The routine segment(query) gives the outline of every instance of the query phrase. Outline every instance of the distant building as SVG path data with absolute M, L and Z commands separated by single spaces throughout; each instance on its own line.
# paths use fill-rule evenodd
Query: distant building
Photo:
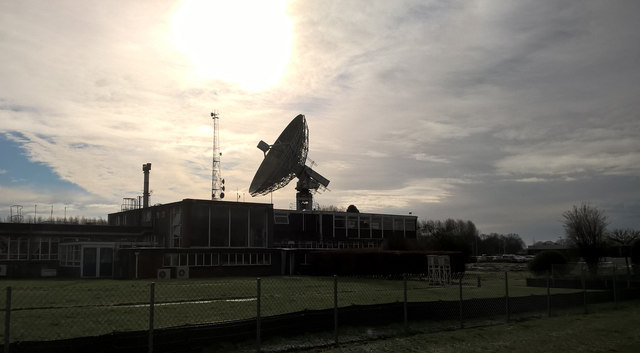
M 569 248 L 564 241 L 559 241 L 555 242 L 551 241 L 539 241 L 534 244 L 527 247 L 527 255 L 534 255 L 543 251 L 553 250 L 566 252 Z

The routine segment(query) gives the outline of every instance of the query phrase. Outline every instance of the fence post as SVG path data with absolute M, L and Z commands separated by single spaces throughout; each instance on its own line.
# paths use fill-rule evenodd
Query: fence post
M 509 322 L 510 318 L 510 309 L 509 296 L 508 277 L 508 272 L 505 271 L 504 273 L 505 277 L 505 303 L 506 317 L 506 321 Z
M 616 270 L 616 266 L 614 263 L 613 268 L 613 275 L 612 273 L 613 279 L 613 291 L 614 307 L 618 308 L 617 307 L 617 303 L 618 301 L 617 294 L 617 281 Z
M 149 304 L 150 302 L 149 311 L 149 320 L 148 341 L 148 352 L 151 353 L 153 352 L 153 342 L 154 318 L 155 296 L 155 282 L 151 282 L 150 287 L 150 293 Z
M 463 317 L 463 298 L 462 285 L 462 281 L 464 274 L 461 274 L 459 278 L 459 312 L 460 328 L 464 328 Z
M 587 294 L 586 283 L 584 265 L 581 265 L 581 278 L 583 293 L 583 298 L 584 314 L 588 314 L 588 305 Z
M 257 278 L 257 305 L 256 328 L 256 352 L 260 353 L 261 349 L 261 279 Z
M 403 280 L 404 286 L 404 294 L 403 311 L 404 329 L 406 335 L 408 332 L 408 321 L 407 300 L 407 275 L 405 272 Z
M 6 288 L 6 294 L 5 317 L 5 332 L 4 349 L 4 353 L 10 353 L 10 327 L 11 321 L 10 317 L 11 313 L 11 305 L 12 289 L 11 285 Z
M 334 275 L 334 340 L 336 345 L 340 344 L 339 343 L 338 340 L 338 280 L 337 275 Z
M 546 283 L 547 291 L 547 313 L 548 317 L 551 317 L 551 301 L 550 284 L 551 280 L 550 279 L 551 275 L 551 271 L 549 269 L 547 272 L 547 279 Z

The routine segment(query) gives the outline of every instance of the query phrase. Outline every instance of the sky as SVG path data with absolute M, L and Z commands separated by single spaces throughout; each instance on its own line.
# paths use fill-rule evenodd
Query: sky
M 420 220 L 457 219 L 473 221 L 481 233 L 518 233 L 526 243 L 563 237 L 562 213 L 577 204 L 588 203 L 604 211 L 610 222 L 609 228 L 640 228 L 640 41 L 638 1 L 453 0 L 443 1 L 166 1 L 28 0 L 0 1 L 0 218 L 9 217 L 12 205 L 22 205 L 24 218 L 37 215 L 104 217 L 120 210 L 123 198 L 141 196 L 143 185 L 142 163 L 153 163 L 150 176 L 151 204 L 175 202 L 186 198 L 209 199 L 211 190 L 212 144 L 212 110 L 220 114 L 221 171 L 226 183 L 226 200 L 271 203 L 271 196 L 251 197 L 247 190 L 264 155 L 256 146 L 261 139 L 271 143 L 297 114 L 305 114 L 309 129 L 309 158 L 315 162 L 314 169 L 330 180 L 329 189 L 314 196 L 314 202 L 322 206 L 357 206 L 361 212 L 417 215 Z M 295 181 L 272 194 L 274 206 L 285 210 L 295 206 Z

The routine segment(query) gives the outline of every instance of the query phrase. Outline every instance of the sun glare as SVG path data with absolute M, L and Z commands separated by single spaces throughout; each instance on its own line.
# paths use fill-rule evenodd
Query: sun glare
M 185 0 L 173 16 L 172 26 L 173 42 L 177 49 L 186 55 L 191 62 L 197 75 L 206 78 L 220 79 L 235 84 L 244 89 L 251 90 L 260 90 L 276 85 L 283 73 L 290 58 L 292 36 L 291 32 L 292 24 L 286 13 L 286 4 L 284 0 L 273 1 L 247 0 L 220 1 L 215 0 Z

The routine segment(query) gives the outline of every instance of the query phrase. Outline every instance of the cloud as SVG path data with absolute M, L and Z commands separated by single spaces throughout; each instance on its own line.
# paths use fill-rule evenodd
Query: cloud
M 220 111 L 222 173 L 231 199 L 246 192 L 263 155 L 255 146 L 261 138 L 270 144 L 297 113 L 306 114 L 310 132 L 310 157 L 318 164 L 313 168 L 331 180 L 330 191 L 316 196 L 316 202 L 341 206 L 356 204 L 362 212 L 412 212 L 423 218 L 460 218 L 473 220 L 484 231 L 499 231 L 556 237 L 562 231 L 556 217 L 574 202 L 584 200 L 607 206 L 619 223 L 639 227 L 630 214 L 639 208 L 624 193 L 638 188 L 640 124 L 635 117 L 640 110 L 637 23 L 638 3 L 527 1 L 503 3 L 488 1 L 348 1 L 289 2 L 287 12 L 294 26 L 291 59 L 278 86 L 251 93 L 219 79 L 200 79 L 183 55 L 171 43 L 171 16 L 179 3 L 126 3 L 58 2 L 54 3 L 5 2 L 0 5 L 2 15 L 0 71 L 0 132 L 14 136 L 33 163 L 43 163 L 63 179 L 80 187 L 87 194 L 67 196 L 87 205 L 112 205 L 116 212 L 121 198 L 142 194 L 142 163 L 153 163 L 151 175 L 152 203 L 165 203 L 189 197 L 208 199 L 211 182 L 211 109 Z M 289 208 L 295 198 L 294 184 L 273 194 L 276 207 Z M 607 185 L 607 180 L 617 183 L 609 195 L 590 189 Z M 31 203 L 33 190 L 19 189 L 26 202 Z M 271 195 L 246 201 L 270 202 Z

